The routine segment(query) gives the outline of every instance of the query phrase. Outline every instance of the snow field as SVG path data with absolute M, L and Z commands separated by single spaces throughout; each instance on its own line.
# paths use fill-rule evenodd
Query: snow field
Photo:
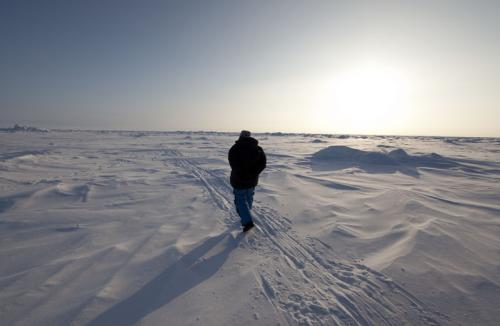
M 25 130 L 0 133 L 0 316 L 8 325 L 131 325 L 137 323 L 148 325 L 213 325 L 228 324 L 251 325 L 401 325 L 472 324 L 495 325 L 500 295 L 500 186 L 500 141 L 493 139 L 410 137 L 372 137 L 269 134 L 257 135 L 268 156 L 268 164 L 257 190 L 254 211 L 257 228 L 242 236 L 228 179 L 227 151 L 237 136 L 218 133 L 189 133 L 52 131 L 42 132 Z

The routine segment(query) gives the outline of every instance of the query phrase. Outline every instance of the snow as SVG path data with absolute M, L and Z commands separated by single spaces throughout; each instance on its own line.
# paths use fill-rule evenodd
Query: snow
M 426 155 L 408 155 L 406 151 L 402 149 L 395 149 L 389 152 L 367 151 L 360 150 L 348 147 L 349 146 L 330 146 L 319 151 L 313 154 L 313 159 L 320 161 L 350 161 L 354 164 L 381 165 L 408 165 L 434 167 L 445 167 L 457 166 L 459 165 L 452 160 L 444 157 L 435 153 L 433 153 Z
M 0 313 L 4 325 L 289 325 L 399 324 L 446 325 L 469 324 L 495 325 L 500 316 L 500 139 L 479 138 L 369 136 L 268 133 L 256 136 L 268 155 L 268 168 L 262 173 L 253 211 L 257 226 L 246 235 L 241 234 L 228 177 L 227 152 L 238 134 L 212 132 L 60 131 L 39 132 L 35 129 L 0 132 Z
M 3 132 L 47 132 L 50 130 L 46 129 L 43 129 L 31 126 L 21 125 L 16 124 L 12 127 L 8 128 L 0 128 L 0 131 Z

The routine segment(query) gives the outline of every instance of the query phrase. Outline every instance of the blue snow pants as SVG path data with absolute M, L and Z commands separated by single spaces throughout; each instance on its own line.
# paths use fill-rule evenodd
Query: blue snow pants
M 250 212 L 252 207 L 254 192 L 254 187 L 250 188 L 244 189 L 238 189 L 234 188 L 233 191 L 235 197 L 234 201 L 238 215 L 239 215 L 241 220 L 241 224 L 244 225 L 252 221 L 252 216 Z

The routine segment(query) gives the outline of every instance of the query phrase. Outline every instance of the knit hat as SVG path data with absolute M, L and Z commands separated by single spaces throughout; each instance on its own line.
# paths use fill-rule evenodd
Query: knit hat
M 249 137 L 251 136 L 251 132 L 247 130 L 242 130 L 240 133 L 240 137 Z

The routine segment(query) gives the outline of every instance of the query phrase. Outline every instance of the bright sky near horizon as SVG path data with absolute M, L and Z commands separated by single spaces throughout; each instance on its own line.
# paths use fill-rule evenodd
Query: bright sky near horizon
M 271 131 L 325 133 L 478 136 L 500 136 L 500 1 L 319 1 L 275 0 L 177 1 L 59 0 L 39 1 L 7 0 L 0 3 L 0 126 L 19 123 L 51 128 L 166 130 Z

